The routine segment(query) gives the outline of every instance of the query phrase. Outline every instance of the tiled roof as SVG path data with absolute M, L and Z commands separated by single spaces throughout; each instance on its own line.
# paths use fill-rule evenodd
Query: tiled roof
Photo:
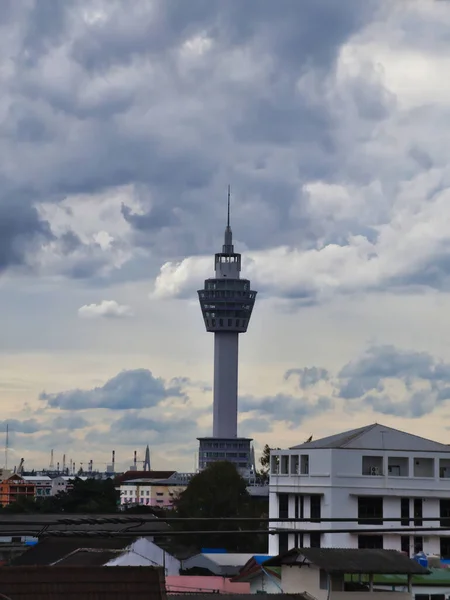
M 358 574 L 427 574 L 427 570 L 416 562 L 405 555 L 395 550 L 332 548 L 303 548 L 301 549 L 294 549 L 267 561 L 264 565 L 269 566 L 292 565 L 301 565 L 301 563 L 311 563 L 331 573 Z
M 94 600 L 166 600 L 163 569 L 152 567 L 100 567 L 96 568 L 72 567 L 65 568 L 43 567 L 1 567 L 0 572 L 0 589 L 3 594 L 13 599 L 28 600 L 70 600 L 76 598 Z

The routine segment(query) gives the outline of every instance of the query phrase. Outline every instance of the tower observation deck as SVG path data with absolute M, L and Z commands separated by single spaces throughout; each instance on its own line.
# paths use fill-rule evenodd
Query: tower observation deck
M 250 280 L 240 278 L 241 266 L 241 255 L 234 251 L 230 221 L 230 190 L 228 190 L 228 209 L 227 220 L 222 251 L 215 254 L 215 277 L 205 280 L 204 288 L 198 291 L 199 299 L 206 330 L 214 334 L 214 377 L 213 400 L 213 437 L 200 440 L 199 468 L 202 468 L 215 460 L 233 460 L 241 470 L 250 468 L 250 439 L 237 437 L 238 401 L 238 358 L 239 334 L 247 332 L 257 292 L 251 289 Z M 212 448 L 217 451 L 209 452 Z

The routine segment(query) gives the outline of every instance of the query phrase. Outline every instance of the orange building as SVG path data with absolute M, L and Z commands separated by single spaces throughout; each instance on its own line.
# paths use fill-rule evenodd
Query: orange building
M 21 498 L 30 498 L 34 499 L 35 495 L 35 486 L 33 483 L 25 481 L 22 477 L 16 474 L 14 474 L 9 477 L 1 481 L 0 482 L 0 504 L 3 506 L 14 503 Z

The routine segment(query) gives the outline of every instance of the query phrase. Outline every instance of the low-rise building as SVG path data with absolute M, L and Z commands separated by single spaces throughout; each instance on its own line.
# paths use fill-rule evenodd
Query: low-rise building
M 22 477 L 16 474 L 14 474 L 0 481 L 0 504 L 3 506 L 9 505 L 26 498 L 34 499 L 35 495 L 35 486 L 33 482 L 28 482 Z
M 293 549 L 264 563 L 265 567 L 281 567 L 281 588 L 284 593 L 302 593 L 315 600 L 367 600 L 371 598 L 379 600 L 412 600 L 412 575 L 426 575 L 428 571 L 415 561 L 401 553 L 393 550 L 324 548 Z M 374 578 L 375 574 L 401 574 L 407 576 L 407 591 L 384 591 L 374 589 Z M 356 576 L 355 581 L 348 581 L 347 574 Z M 360 581 L 363 576 L 368 576 L 368 583 Z
M 51 497 L 53 489 L 52 484 L 52 480 L 49 476 L 41 475 L 33 475 L 29 476 L 25 475 L 22 475 L 22 478 L 27 482 L 35 486 L 35 497 L 40 498 Z
M 276 533 L 269 537 L 269 554 L 276 555 L 292 548 L 310 547 L 371 548 L 401 550 L 410 556 L 419 551 L 450 559 L 450 530 L 435 530 L 435 526 L 448 526 L 450 522 L 450 446 L 378 424 L 368 426 L 309 442 L 288 449 L 271 452 L 269 499 L 269 518 L 307 519 L 303 522 L 279 522 L 270 526 Z
M 120 501 L 121 505 L 141 505 L 165 508 L 171 508 L 176 497 L 185 490 L 192 475 L 188 474 L 178 473 L 173 471 L 167 472 L 146 471 L 138 472 L 129 471 L 123 475 L 118 479 L 120 494 Z

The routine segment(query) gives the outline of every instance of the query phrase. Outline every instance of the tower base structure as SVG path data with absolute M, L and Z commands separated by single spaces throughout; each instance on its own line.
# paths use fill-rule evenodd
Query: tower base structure
M 199 442 L 199 461 L 198 466 L 201 471 L 212 463 L 219 461 L 227 461 L 233 463 L 243 478 L 247 480 L 252 480 L 255 476 L 255 468 L 251 442 L 254 441 L 250 438 L 241 438 L 237 437 L 231 438 L 224 438 L 207 437 L 203 438 L 197 438 Z

